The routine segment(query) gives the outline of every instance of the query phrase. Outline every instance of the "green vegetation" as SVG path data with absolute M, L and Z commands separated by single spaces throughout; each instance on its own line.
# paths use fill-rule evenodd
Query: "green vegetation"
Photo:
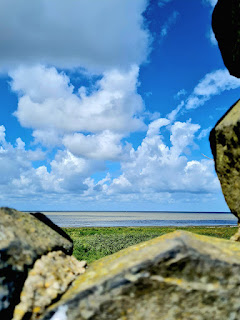
M 73 253 L 76 258 L 80 260 L 86 260 L 90 263 L 107 255 L 112 254 L 120 250 L 143 241 L 145 241 L 179 229 L 199 234 L 221 238 L 228 239 L 236 232 L 237 228 L 235 227 L 184 227 L 180 228 L 174 227 L 120 227 L 98 228 L 64 228 L 64 231 L 74 240 L 74 251 Z

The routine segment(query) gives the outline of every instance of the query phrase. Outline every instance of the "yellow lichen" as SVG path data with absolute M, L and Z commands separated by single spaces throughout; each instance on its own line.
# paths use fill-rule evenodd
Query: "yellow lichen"
M 41 310 L 41 308 L 39 307 L 34 307 L 33 309 L 33 313 L 39 313 Z

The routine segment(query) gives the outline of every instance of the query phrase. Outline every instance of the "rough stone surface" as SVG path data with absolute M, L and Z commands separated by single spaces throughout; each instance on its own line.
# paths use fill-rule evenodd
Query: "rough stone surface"
M 220 181 L 223 193 L 226 201 L 230 209 L 235 216 L 240 219 L 240 146 L 240 99 L 236 104 L 232 106 L 224 116 L 218 121 L 216 125 L 212 130 L 210 134 L 210 143 L 215 162 L 215 167 L 218 177 Z
M 60 297 L 68 288 L 78 275 L 83 274 L 85 270 L 84 266 L 86 265 L 86 261 L 79 261 L 72 256 L 68 256 L 60 251 L 56 251 L 43 256 L 35 262 L 33 269 L 29 272 L 27 280 L 25 281 L 23 289 L 21 293 L 21 302 L 15 307 L 13 320 L 35 320 L 42 314 L 44 310 Z
M 226 66 L 231 74 L 237 77 L 240 77 L 240 21 L 239 17 L 240 13 L 240 0 L 219 0 L 213 12 L 212 19 L 212 27 L 220 49 L 225 66 Z
M 8 320 L 12 318 L 12 314 L 15 306 L 19 301 L 20 293 L 29 270 L 37 259 L 42 255 L 55 250 L 61 250 L 68 254 L 72 254 L 72 242 L 69 240 L 67 235 L 64 237 L 44 223 L 32 215 L 7 208 L 1 208 L 0 211 L 0 319 Z
M 188 232 L 178 231 L 123 250 L 115 254 L 99 260 L 90 265 L 89 269 L 73 283 L 72 287 L 64 294 L 59 302 L 49 308 L 40 320 L 68 320 L 97 319 L 106 320 L 110 319 L 135 320 L 143 319 L 174 320 L 180 319 L 193 320 L 221 320 L 226 319 L 230 320 L 240 319 L 240 244 L 236 242 L 192 234 Z

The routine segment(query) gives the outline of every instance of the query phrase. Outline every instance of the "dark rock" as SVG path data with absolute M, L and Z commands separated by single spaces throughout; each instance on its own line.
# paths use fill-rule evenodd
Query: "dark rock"
M 116 319 L 135 320 L 144 319 L 159 320 L 163 319 L 172 320 L 182 319 L 191 320 L 207 320 L 211 319 L 218 320 L 228 319 L 235 320 L 240 319 L 240 244 L 232 241 L 197 235 L 182 231 L 178 231 L 173 233 L 136 245 L 99 260 L 90 265 L 89 269 L 73 283 L 73 287 L 69 289 L 59 302 L 52 306 L 40 319 L 45 320 L 74 320 L 91 319 L 112 320 Z
M 212 27 L 215 34 L 216 40 L 217 38 L 219 48 L 221 52 L 224 63 L 231 75 L 233 75 L 239 78 L 240 76 L 240 18 L 240 0 L 218 0 L 213 12 L 212 19 Z
M 40 212 L 30 212 L 30 214 L 34 216 L 36 218 L 41 221 L 55 231 L 63 237 L 72 242 L 72 240 L 69 235 L 64 232 L 61 228 L 56 225 L 47 217 L 42 213 Z
M 222 189 L 225 199 L 232 213 L 240 220 L 240 147 L 240 100 L 230 108 L 227 112 L 217 123 L 210 133 L 210 143 L 215 162 L 215 167 Z
M 73 245 L 71 241 L 62 236 L 41 221 L 30 214 L 21 212 L 7 208 L 1 208 L 0 211 L 0 319 L 6 320 L 11 319 L 15 305 L 19 302 L 20 293 L 29 270 L 37 259 L 48 252 L 60 250 L 67 254 L 71 254 Z

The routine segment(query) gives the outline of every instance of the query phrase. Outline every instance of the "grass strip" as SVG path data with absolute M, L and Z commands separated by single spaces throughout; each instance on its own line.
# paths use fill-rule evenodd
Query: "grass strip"
M 228 226 L 222 227 L 204 227 L 199 227 L 104 227 L 98 228 L 94 227 L 74 228 L 63 228 L 64 231 L 73 239 L 74 247 L 73 255 L 79 260 L 86 260 L 88 264 L 107 255 L 109 255 L 135 244 L 151 239 L 176 230 L 184 230 L 199 234 L 221 238 L 228 239 L 237 231 L 237 227 L 232 227 Z

